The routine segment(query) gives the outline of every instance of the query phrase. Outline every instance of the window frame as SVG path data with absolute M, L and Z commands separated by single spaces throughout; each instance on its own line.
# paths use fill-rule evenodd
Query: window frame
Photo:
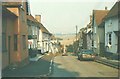
M 112 45 L 112 33 L 109 33 L 108 36 L 108 44 L 111 45 Z

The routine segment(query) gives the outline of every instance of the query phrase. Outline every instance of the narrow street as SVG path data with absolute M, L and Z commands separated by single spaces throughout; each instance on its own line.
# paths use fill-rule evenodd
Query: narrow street
M 77 56 L 56 56 L 54 59 L 54 67 L 53 71 L 54 70 L 52 75 L 50 76 L 53 77 L 118 77 L 118 70 L 114 68 L 98 63 L 93 61 L 79 61 L 77 58 Z
M 72 55 L 64 56 L 58 55 L 54 57 L 54 55 L 52 54 L 45 54 L 42 58 L 37 61 L 31 62 L 26 66 L 21 68 L 15 69 L 9 69 L 5 71 L 2 75 L 4 76 L 2 77 L 118 77 L 118 70 L 114 68 L 92 61 L 81 61 L 77 59 L 77 56 L 70 56 Z
M 118 79 L 120 72 L 120 33 L 120 17 L 118 17 L 120 10 L 120 0 L 115 0 L 111 1 L 107 0 L 89 0 L 85 0 L 85 2 L 81 0 L 75 0 L 71 1 L 67 0 L 25 0 L 14 0 L 4 0 L 0 1 L 1 9 L 1 32 L 0 36 L 1 44 L 1 53 L 2 53 L 0 58 L 1 62 L 1 78 L 9 78 L 14 79 L 19 78 L 26 79 L 26 78 L 30 79 L 34 77 L 35 79 L 54 78 L 58 78 L 65 77 L 69 79 L 69 77 L 79 78 L 83 77 L 88 78 L 97 77 L 97 79 L 102 78 L 106 79 L 107 78 L 114 79 L 112 78 Z

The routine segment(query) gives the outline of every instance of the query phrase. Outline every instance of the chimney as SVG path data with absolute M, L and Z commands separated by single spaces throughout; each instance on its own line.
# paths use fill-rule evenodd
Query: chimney
M 90 23 L 92 20 L 92 15 L 90 15 Z
M 107 10 L 107 7 L 105 7 L 105 10 Z
M 35 19 L 39 22 L 41 23 L 41 15 L 35 15 Z

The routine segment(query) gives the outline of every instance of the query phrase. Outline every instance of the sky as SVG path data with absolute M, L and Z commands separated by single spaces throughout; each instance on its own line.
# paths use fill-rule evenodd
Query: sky
M 30 9 L 31 13 L 33 16 L 37 15 L 41 15 L 41 22 L 49 31 L 50 32 L 54 34 L 58 34 L 61 33 L 59 34 L 75 33 L 76 31 L 76 25 L 78 28 L 78 33 L 80 28 L 86 27 L 86 26 L 89 22 L 90 18 L 89 18 L 92 13 L 93 10 L 104 10 L 106 5 L 107 6 L 109 11 L 115 3 L 117 1 L 115 0 L 102 0 L 104 1 L 100 0 L 82 0 L 84 1 L 80 0 L 29 0 L 30 4 Z

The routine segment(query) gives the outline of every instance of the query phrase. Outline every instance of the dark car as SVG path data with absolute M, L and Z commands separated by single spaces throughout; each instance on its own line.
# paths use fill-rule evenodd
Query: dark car
M 78 59 L 81 60 L 94 60 L 96 55 L 93 50 L 83 50 L 79 52 L 78 55 Z

